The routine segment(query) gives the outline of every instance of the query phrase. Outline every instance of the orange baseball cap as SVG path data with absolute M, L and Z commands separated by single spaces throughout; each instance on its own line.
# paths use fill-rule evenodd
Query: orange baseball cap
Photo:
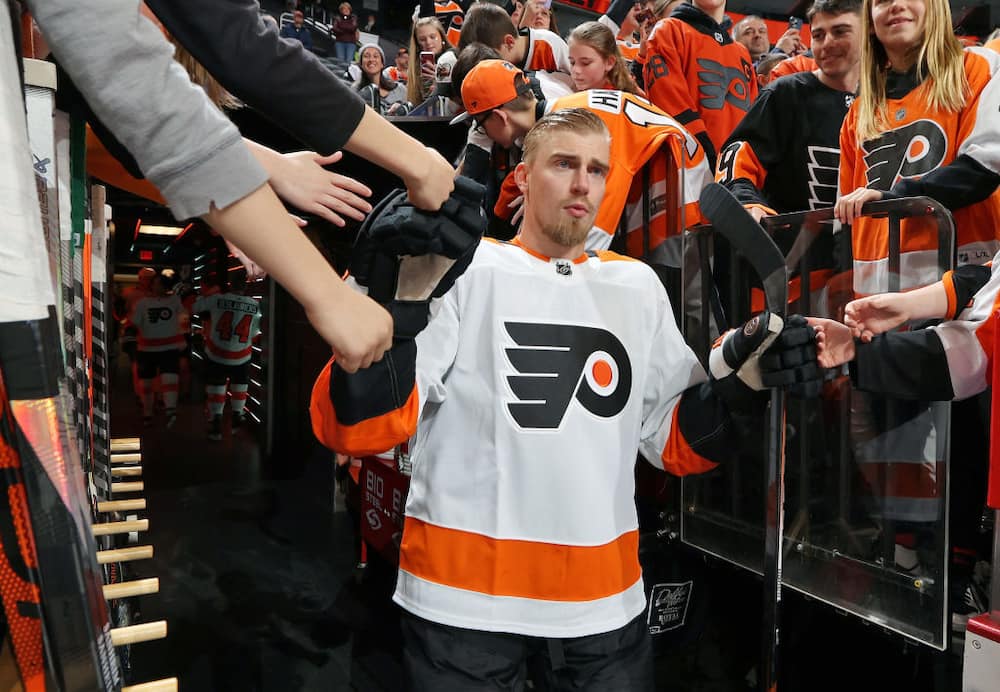
M 452 119 L 451 124 L 463 122 L 476 115 L 499 107 L 530 91 L 531 87 L 530 82 L 523 72 L 507 61 L 492 59 L 481 61 L 469 71 L 462 82 L 461 95 L 466 111 Z

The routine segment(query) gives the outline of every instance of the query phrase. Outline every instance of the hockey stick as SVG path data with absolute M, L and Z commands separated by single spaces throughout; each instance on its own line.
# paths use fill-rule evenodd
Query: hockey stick
M 777 690 L 777 668 L 779 639 L 782 556 L 782 539 L 784 531 L 784 424 L 785 394 L 782 389 L 771 389 L 765 440 L 765 548 L 763 574 L 764 602 L 761 671 L 757 688 L 766 692 Z M 771 238 L 724 186 L 711 182 L 703 190 L 700 197 L 701 211 L 711 222 L 715 232 L 726 238 L 735 252 L 742 256 L 761 280 L 767 308 L 780 317 L 785 318 L 788 294 L 788 275 L 785 258 Z

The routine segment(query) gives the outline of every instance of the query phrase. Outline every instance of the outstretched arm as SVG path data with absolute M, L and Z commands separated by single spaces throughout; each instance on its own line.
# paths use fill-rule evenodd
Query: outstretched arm
M 328 156 L 321 156 L 314 152 L 305 151 L 283 154 L 250 140 L 245 140 L 251 151 L 268 173 L 270 183 L 279 197 L 305 212 L 312 213 L 340 227 L 346 226 L 344 216 L 360 222 L 373 207 L 363 198 L 372 196 L 370 188 L 354 179 L 325 170 L 324 166 L 332 165 L 341 160 L 343 153 L 336 152 Z

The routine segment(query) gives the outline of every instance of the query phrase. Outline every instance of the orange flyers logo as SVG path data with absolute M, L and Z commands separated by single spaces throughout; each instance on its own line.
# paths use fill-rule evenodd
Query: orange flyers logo
M 563 324 L 505 322 L 504 327 L 516 346 L 505 348 L 505 354 L 515 373 L 507 376 L 507 384 L 515 400 L 508 403 L 506 408 L 516 424 L 522 429 L 545 430 L 558 429 L 569 407 L 574 399 L 590 413 L 601 418 L 612 418 L 621 412 L 629 400 L 632 383 L 631 363 L 625 348 L 615 335 L 605 329 Z

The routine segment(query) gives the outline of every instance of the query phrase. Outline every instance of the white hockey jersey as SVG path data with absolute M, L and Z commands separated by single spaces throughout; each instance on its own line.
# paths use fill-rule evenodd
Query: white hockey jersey
M 252 297 L 228 292 L 199 297 L 194 304 L 193 311 L 197 314 L 206 312 L 210 313 L 209 327 L 204 334 L 205 354 L 208 359 L 218 363 L 229 365 L 242 365 L 250 360 L 252 353 L 253 339 L 261 332 L 260 325 L 261 316 L 258 301 Z
M 136 302 L 129 319 L 138 330 L 137 347 L 140 352 L 157 352 L 182 349 L 186 346 L 185 334 L 181 327 L 181 319 L 185 311 L 180 298 L 174 294 L 163 296 L 149 296 L 142 298 Z
M 337 423 L 330 397 L 330 366 L 318 380 L 313 395 L 313 427 L 324 444 L 344 451 L 346 437 L 386 448 L 393 431 L 417 429 L 411 449 L 412 470 L 395 600 L 408 611 L 432 621 L 465 628 L 559 638 L 589 635 L 621 628 L 643 611 L 645 599 L 639 564 L 633 469 L 637 450 L 675 474 L 702 472 L 716 466 L 689 448 L 678 428 L 676 412 L 681 393 L 707 376 L 679 333 L 663 286 L 648 266 L 607 251 L 570 261 L 539 256 L 518 245 L 482 241 L 468 270 L 433 307 L 429 325 L 417 338 L 416 391 L 401 409 L 356 423 Z

